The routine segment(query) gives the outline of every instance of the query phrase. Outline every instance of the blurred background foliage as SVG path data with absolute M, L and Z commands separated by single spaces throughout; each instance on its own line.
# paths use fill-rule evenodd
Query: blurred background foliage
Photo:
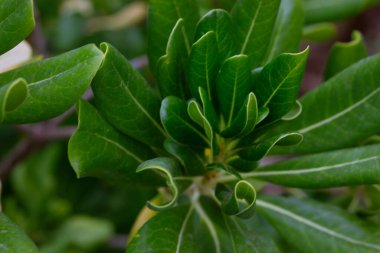
M 117 182 L 107 182 L 94 178 L 77 179 L 67 160 L 67 139 L 50 141 L 42 141 L 26 132 L 23 127 L 0 126 L 0 168 L 10 162 L 13 169 L 2 176 L 2 209 L 14 222 L 21 226 L 40 248 L 42 253 L 117 252 L 123 252 L 128 235 L 136 217 L 145 204 L 146 200 L 151 199 L 156 193 L 152 190 L 143 189 Z M 28 40 L 34 51 L 34 56 L 53 56 L 88 43 L 99 43 L 105 41 L 114 45 L 143 72 L 146 77 L 151 77 L 146 62 L 147 39 L 146 28 L 147 1 L 119 0 L 35 0 L 36 29 Z M 329 50 L 335 41 L 350 41 L 352 30 L 359 30 L 362 34 L 370 55 L 380 51 L 380 0 L 304 0 L 305 16 L 304 45 L 311 45 L 311 53 L 302 91 L 307 91 L 323 81 L 323 73 Z M 380 186 L 343 188 L 324 191 L 296 191 L 292 189 L 267 188 L 271 192 L 288 192 L 301 196 L 306 194 L 322 200 L 331 202 L 371 219 L 380 224 Z M 230 9 L 235 0 L 198 0 L 202 14 L 215 7 Z M 67 125 L 76 125 L 76 116 L 72 113 L 62 124 Z M 28 145 L 25 152 L 16 153 L 22 141 Z M 14 153 L 20 155 L 13 161 L 9 161 L 8 157 Z M 369 142 L 379 142 L 379 137 L 374 136 Z

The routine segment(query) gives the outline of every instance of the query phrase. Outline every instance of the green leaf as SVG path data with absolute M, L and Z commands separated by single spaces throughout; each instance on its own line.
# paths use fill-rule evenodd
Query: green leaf
M 217 42 L 215 32 L 211 31 L 201 37 L 198 41 L 193 44 L 189 58 L 188 75 L 189 84 L 192 94 L 199 102 L 200 96 L 198 91 L 198 87 L 204 88 L 207 92 L 209 100 L 213 101 L 213 96 L 215 88 L 215 81 L 218 71 L 218 49 L 216 46 Z
M 0 242 L 1 252 L 6 253 L 20 252 L 27 253 L 38 253 L 38 250 L 32 240 L 28 238 L 24 231 L 16 225 L 4 214 L 0 212 Z
M 377 234 L 362 221 L 347 212 L 332 206 L 305 199 L 300 200 L 293 198 L 289 198 L 270 196 L 272 197 L 262 197 L 256 201 L 258 212 L 268 219 L 286 240 L 290 244 L 300 252 L 311 253 L 329 252 L 333 253 L 350 252 L 373 253 L 380 251 L 380 246 Z
M 64 112 L 77 102 L 89 86 L 99 67 L 103 59 L 103 53 L 93 45 L 88 45 L 43 61 L 35 62 L 17 69 L 1 74 L 0 75 L 0 87 L 4 84 L 12 82 L 18 78 L 22 78 L 26 81 L 29 91 L 29 93 L 24 102 L 15 110 L 6 114 L 3 123 L 8 124 L 20 124 L 45 120 L 56 116 Z
M 160 102 L 159 98 L 148 85 L 145 80 L 114 47 L 106 43 L 102 43 L 101 48 L 105 55 L 104 63 L 99 70 L 92 84 L 96 106 L 104 117 L 108 121 L 116 128 L 123 133 L 148 145 L 161 148 L 166 135 L 160 123 L 159 116 L 159 112 Z
M 366 57 L 367 57 L 367 50 L 363 40 L 362 35 L 357 30 L 352 33 L 352 41 L 344 43 L 340 42 L 334 44 L 330 51 L 324 75 L 326 80 L 330 78 L 343 70 L 353 64 Z
M 308 41 L 321 42 L 325 42 L 330 40 L 335 36 L 337 32 L 337 28 L 335 23 L 322 22 L 324 23 L 319 23 L 307 25 L 304 26 L 303 33 L 303 39 Z
M 237 149 L 238 153 L 240 157 L 246 160 L 253 161 L 258 161 L 265 157 L 275 145 L 286 146 L 291 146 L 299 144 L 303 139 L 301 134 L 297 133 L 285 133 L 287 134 L 282 134 L 263 140 L 264 141 L 257 140 L 257 143 L 245 146 L 244 139 L 241 144 L 238 145 L 241 147 Z
M 299 116 L 302 112 L 302 104 L 298 101 L 300 100 L 296 100 L 295 104 L 291 110 L 285 115 L 281 118 L 281 120 L 290 121 L 288 120 L 293 120 Z
M 220 108 L 225 121 L 226 127 L 230 126 L 233 120 L 238 113 L 251 89 L 250 84 L 250 70 L 248 64 L 248 57 L 245 55 L 238 55 L 229 58 L 225 61 L 221 68 L 217 78 L 217 85 L 216 90 Z
M 259 168 L 253 172 L 244 174 L 244 178 L 251 178 L 259 179 L 286 186 L 302 188 L 321 188 L 345 186 L 352 186 L 366 184 L 376 184 L 380 183 L 380 145 L 374 145 L 357 148 L 348 149 L 331 152 L 305 156 L 304 157 L 292 159 Z
M 185 145 L 200 146 L 205 147 L 209 146 L 209 141 L 200 128 L 196 126 L 188 115 L 186 102 L 174 96 L 170 96 L 165 98 L 162 102 L 160 111 L 161 119 L 163 125 L 166 131 L 171 138 L 176 141 L 180 143 Z
M 139 164 L 148 159 L 154 157 L 154 153 L 146 146 L 126 136 L 121 134 L 117 131 L 104 120 L 95 108 L 85 101 L 79 101 L 78 108 L 79 121 L 77 130 L 70 139 L 68 146 L 68 154 L 70 162 L 78 177 L 94 176 L 113 179 L 120 178 L 135 181 L 139 179 L 144 179 L 135 174 L 135 169 Z
M 160 93 L 162 98 L 172 95 L 186 99 L 186 93 L 184 83 L 183 81 L 184 77 L 185 59 L 186 61 L 188 55 L 186 51 L 185 44 L 182 34 L 183 24 L 183 20 L 179 19 L 171 32 L 166 50 L 166 55 L 162 56 L 158 61 L 157 66 L 157 80 Z
M 158 174 L 162 175 L 166 180 L 167 185 L 171 192 L 172 198 L 170 201 L 162 205 L 157 205 L 151 202 L 147 202 L 148 207 L 153 210 L 157 211 L 161 211 L 169 208 L 175 205 L 177 201 L 179 194 L 189 186 L 189 182 L 181 180 L 178 182 L 174 181 L 176 177 L 182 177 L 182 171 L 179 164 L 174 160 L 170 158 L 164 157 L 159 157 L 146 161 L 139 165 L 136 171 L 138 173 L 149 170 L 152 170 Z
M 1 87 L 0 88 L 0 123 L 2 122 L 5 117 L 5 115 L 9 112 L 14 110 L 24 102 L 28 94 L 28 91 L 27 84 L 24 79 L 18 79 L 14 81 Z
M 231 166 L 236 170 L 240 172 L 248 172 L 253 170 L 257 168 L 259 164 L 258 163 L 257 161 L 250 161 L 242 159 L 239 156 L 235 156 L 227 163 Z
M 2 54 L 15 46 L 25 38 L 31 33 L 34 27 L 33 2 L 32 0 L 1 0 L 0 17 L 0 54 Z
M 267 65 L 264 68 L 258 75 L 254 76 L 253 85 L 253 90 L 257 97 L 259 107 L 269 107 L 269 114 L 265 122 L 272 122 L 279 119 L 290 111 L 294 105 L 301 85 L 303 75 L 305 70 L 309 49 L 307 48 L 302 52 L 294 54 L 292 53 L 286 53 L 277 57 Z
M 230 126 L 222 131 L 221 135 L 225 137 L 243 136 L 249 134 L 254 128 L 257 122 L 258 118 L 258 108 L 256 98 L 253 92 L 249 93 L 244 105 L 241 108 L 236 117 L 233 121 Z
M 230 14 L 224 10 L 220 9 L 213 9 L 204 15 L 199 22 L 196 29 L 195 37 L 196 41 L 210 31 L 215 31 L 218 60 L 219 63 L 223 63 L 225 59 L 229 57 L 235 50 L 234 49 L 235 44 L 234 41 L 232 20 Z
M 231 12 L 237 44 L 237 53 L 248 55 L 249 59 L 248 63 L 250 70 L 263 65 L 264 65 L 266 56 L 269 49 L 270 43 L 276 20 L 280 4 L 280 0 L 242 0 L 237 1 Z
M 265 63 L 270 62 L 274 58 L 283 53 L 296 52 L 299 48 L 302 36 L 302 32 L 304 21 L 304 13 L 303 4 L 302 0 L 281 0 L 280 6 L 278 12 L 276 22 L 274 26 L 270 46 L 267 48 L 269 49 L 267 53 Z
M 191 0 L 149 0 L 148 19 L 148 55 L 151 68 L 155 73 L 156 69 L 156 65 L 159 58 L 165 54 L 166 47 L 170 34 L 178 19 L 183 19 L 183 25 L 182 34 L 185 44 L 187 52 L 189 53 L 191 47 L 196 25 L 199 19 L 199 12 L 197 4 Z
M 212 102 L 209 98 L 207 91 L 201 87 L 198 88 L 203 108 L 203 113 L 211 125 L 214 131 L 219 132 L 219 117 L 216 111 Z
M 242 220 L 224 215 L 218 206 L 209 199 L 203 198 L 199 201 L 195 201 L 189 204 L 176 207 L 159 213 L 145 224 L 139 231 L 128 246 L 126 252 L 129 253 L 140 253 L 152 251 L 166 253 L 178 252 L 195 253 L 208 253 L 212 252 L 219 253 L 230 252 L 249 253 L 253 252 L 264 253 L 277 253 L 279 252 L 271 238 L 265 238 L 257 233 L 252 219 Z
M 380 105 L 380 80 L 377 71 L 380 67 L 380 54 L 360 61 L 344 70 L 328 80 L 327 82 L 310 92 L 300 99 L 303 108 L 303 112 L 297 119 L 280 124 L 271 134 L 281 133 L 289 131 L 295 131 L 303 134 L 304 138 L 302 144 L 296 147 L 282 149 L 276 149 L 276 153 L 312 153 L 336 149 L 353 146 L 372 135 L 378 133 L 380 125 L 379 111 Z
M 224 213 L 228 215 L 235 215 L 240 218 L 246 219 L 251 217 L 254 213 L 255 209 L 256 196 L 256 192 L 253 186 L 248 182 L 244 180 L 239 180 L 235 185 L 233 190 L 226 185 L 222 184 L 217 184 L 215 191 L 215 195 L 221 203 L 221 207 Z

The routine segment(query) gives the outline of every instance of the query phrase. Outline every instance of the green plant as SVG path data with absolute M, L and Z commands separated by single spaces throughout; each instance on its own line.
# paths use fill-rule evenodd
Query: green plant
M 68 146 L 69 160 L 78 177 L 95 176 L 127 184 L 159 189 L 157 197 L 147 203 L 149 208 L 159 212 L 153 217 L 145 217 L 143 211 L 139 218 L 147 221 L 131 238 L 126 252 L 287 252 L 294 249 L 298 252 L 378 252 L 380 230 L 368 221 L 333 205 L 314 200 L 312 194 L 298 189 L 322 189 L 345 186 L 380 184 L 380 145 L 366 145 L 365 140 L 379 132 L 380 82 L 377 72 L 380 66 L 380 54 L 366 58 L 366 50 L 359 33 L 353 33 L 353 42 L 336 44 L 330 54 L 325 83 L 297 101 L 298 94 L 306 64 L 309 49 L 298 52 L 303 26 L 302 2 L 291 0 L 241 0 L 236 2 L 230 12 L 220 9 L 213 9 L 200 18 L 198 8 L 194 1 L 150 0 L 148 29 L 149 39 L 148 57 L 157 85 L 151 86 L 113 46 L 104 42 L 99 47 L 88 45 L 53 58 L 29 64 L 0 75 L 0 121 L 6 124 L 18 124 L 41 121 L 60 115 L 77 102 L 78 128 L 70 139 Z M 2 213 L 0 230 L 9 231 L 0 235 L 0 241 L 8 251 L 37 252 L 33 245 Z M 23 14 L 23 8 L 12 9 L 14 0 L 3 0 L 5 5 L 0 11 L 0 25 L 12 20 L 25 24 L 32 16 L 32 1 L 19 1 L 29 10 Z M 32 27 L 25 27 L 25 32 L 16 38 L 5 34 L 6 29 L 0 26 L 0 33 L 7 38 L 1 52 L 8 50 L 29 33 Z M 264 166 L 260 161 L 269 155 L 304 155 Z M 268 189 L 266 182 L 283 186 L 287 194 L 304 198 L 265 194 Z M 79 99 L 90 85 L 95 96 L 91 102 Z M 76 230 L 73 226 L 63 231 Z M 13 232 L 19 238 L 11 238 Z M 20 11 L 19 15 L 8 15 Z

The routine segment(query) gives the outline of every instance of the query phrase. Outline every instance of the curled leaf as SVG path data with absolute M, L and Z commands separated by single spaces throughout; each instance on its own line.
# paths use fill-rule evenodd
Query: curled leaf
M 0 123 L 2 122 L 5 117 L 6 113 L 14 110 L 23 103 L 26 98 L 28 94 L 28 90 L 26 81 L 23 79 L 19 78 L 19 79 L 0 87 Z

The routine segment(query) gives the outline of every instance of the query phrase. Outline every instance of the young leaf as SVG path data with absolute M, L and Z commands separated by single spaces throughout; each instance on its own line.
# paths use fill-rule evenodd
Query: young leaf
M 185 44 L 187 52 L 189 53 L 191 47 L 196 25 L 199 18 L 199 12 L 197 4 L 191 0 L 149 0 L 148 29 L 148 55 L 151 68 L 155 73 L 156 69 L 156 65 L 159 58 L 165 54 L 166 47 L 170 34 L 178 19 L 183 19 L 183 25 L 182 34 Z
M 220 108 L 225 121 L 227 127 L 230 126 L 233 120 L 238 113 L 240 109 L 243 105 L 246 97 L 249 93 L 251 88 L 250 85 L 250 70 L 248 64 L 248 57 L 245 55 L 237 55 L 227 59 L 222 66 L 218 75 L 217 80 L 217 85 L 216 90 Z
M 101 177 L 107 177 L 111 179 L 120 178 L 132 180 L 137 180 L 135 169 L 139 164 L 148 159 L 154 157 L 154 153 L 146 146 L 118 132 L 104 120 L 94 107 L 84 101 L 80 101 L 78 105 L 78 110 L 79 122 L 78 129 L 70 139 L 68 146 L 68 154 L 70 162 L 78 177 L 94 176 Z
M 0 54 L 2 54 L 15 46 L 25 38 L 31 33 L 34 27 L 33 2 L 32 0 L 1 0 L 0 17 Z
M 104 117 L 108 121 L 121 132 L 148 145 L 161 148 L 166 135 L 160 123 L 159 116 L 159 111 L 160 101 L 153 91 L 148 85 L 145 80 L 115 48 L 108 44 L 104 43 L 100 46 L 105 55 L 105 59 L 92 84 L 96 106 Z
M 265 122 L 272 122 L 279 119 L 290 111 L 294 105 L 297 97 L 306 65 L 307 56 L 308 56 L 309 49 L 308 48 L 302 52 L 296 54 L 288 53 L 280 55 L 267 65 L 264 68 L 260 73 L 254 76 L 253 85 L 253 91 L 257 96 L 259 107 L 269 107 L 269 114 Z
M 28 94 L 28 91 L 27 84 L 24 79 L 17 79 L 15 81 L 0 87 L 0 122 L 1 124 L 6 114 L 7 113 L 13 110 L 14 110 L 23 103 L 26 98 Z
M 229 57 L 234 50 L 235 42 L 234 44 L 233 29 L 232 20 L 230 14 L 224 10 L 218 9 L 213 9 L 204 15 L 199 22 L 196 29 L 195 38 L 197 40 L 210 31 L 215 32 L 216 38 L 216 44 L 218 51 L 218 62 L 220 63 L 224 62 L 225 59 Z
M 291 245 L 296 248 L 299 252 L 309 253 L 332 252 L 340 253 L 341 252 L 350 252 L 373 253 L 380 251 L 380 246 L 378 238 L 368 226 L 354 216 L 333 206 L 328 205 L 305 199 L 300 200 L 293 198 L 289 198 L 270 196 L 272 197 L 262 197 L 256 201 L 258 212 L 268 219 L 286 240 Z
M 193 44 L 189 58 L 188 75 L 189 85 L 193 96 L 200 102 L 200 96 L 198 91 L 198 87 L 204 88 L 207 92 L 209 100 L 213 101 L 213 96 L 215 88 L 215 79 L 217 75 L 218 71 L 218 49 L 216 46 L 216 36 L 215 32 L 211 31 L 201 37 L 198 41 Z
M 161 119 L 163 125 L 166 131 L 171 138 L 176 141 L 180 143 L 185 145 L 200 146 L 205 147 L 209 146 L 209 142 L 208 138 L 204 135 L 202 131 L 198 126 L 193 124 L 193 122 L 188 115 L 186 102 L 176 97 L 170 96 L 165 98 L 162 102 L 160 111 Z
M 268 63 L 274 58 L 283 53 L 295 53 L 299 48 L 302 36 L 302 30 L 304 22 L 304 12 L 302 0 L 281 0 L 280 6 L 278 12 L 275 25 L 274 24 L 273 32 L 267 54 L 264 63 Z
M 362 60 L 346 69 L 330 79 L 324 84 L 310 92 L 300 99 L 303 108 L 303 112 L 297 119 L 283 123 L 271 134 L 282 133 L 288 131 L 295 131 L 303 134 L 304 140 L 300 146 L 283 149 L 276 149 L 276 153 L 311 153 L 337 149 L 354 145 L 374 134 L 378 133 L 380 125 L 380 119 L 378 116 L 380 112 L 380 81 L 377 71 L 380 67 L 380 55 L 376 55 Z
M 1 252 L 8 253 L 16 252 L 31 253 L 37 253 L 39 252 L 32 240 L 28 238 L 24 231 L 16 225 L 4 214 L 0 212 L 0 234 L 1 234 L 0 238 Z
M 25 100 L 17 109 L 6 114 L 3 123 L 8 124 L 20 124 L 45 120 L 56 116 L 64 112 L 77 102 L 87 89 L 96 73 L 103 59 L 103 53 L 93 45 L 88 45 L 83 47 L 43 61 L 35 62 L 17 69 L 1 74 L 0 75 L 0 85 L 12 82 L 18 78 L 22 78 L 26 81 L 29 93 Z
M 203 109 L 203 113 L 209 122 L 212 127 L 214 131 L 219 132 L 219 117 L 216 111 L 212 102 L 209 98 L 207 91 L 201 87 L 198 88 L 198 89 L 202 103 Z
M 202 110 L 199 104 L 194 100 L 190 100 L 188 103 L 188 107 L 187 110 L 188 114 L 193 121 L 203 128 L 209 141 L 213 147 L 214 137 L 214 132 L 210 124 L 207 119 L 203 114 Z
M 367 50 L 361 35 L 357 30 L 352 33 L 352 41 L 345 43 L 339 42 L 334 44 L 334 45 L 330 50 L 328 59 L 324 75 L 326 80 L 330 78 L 343 70 L 353 64 L 366 57 L 367 57 Z
M 232 18 L 234 25 L 234 31 L 236 32 L 237 52 L 239 54 L 243 54 L 248 55 L 249 59 L 248 64 L 249 68 L 252 69 L 264 65 L 265 58 L 269 49 L 271 39 L 275 24 L 280 2 L 280 0 L 242 0 L 237 1 L 231 12 Z
M 310 155 L 281 162 L 259 168 L 253 172 L 244 174 L 244 178 L 250 177 L 267 181 L 277 184 L 293 187 L 304 188 L 323 188 L 345 186 L 352 186 L 366 184 L 380 184 L 380 145 L 374 145 L 358 148 L 348 149 L 314 155 Z

